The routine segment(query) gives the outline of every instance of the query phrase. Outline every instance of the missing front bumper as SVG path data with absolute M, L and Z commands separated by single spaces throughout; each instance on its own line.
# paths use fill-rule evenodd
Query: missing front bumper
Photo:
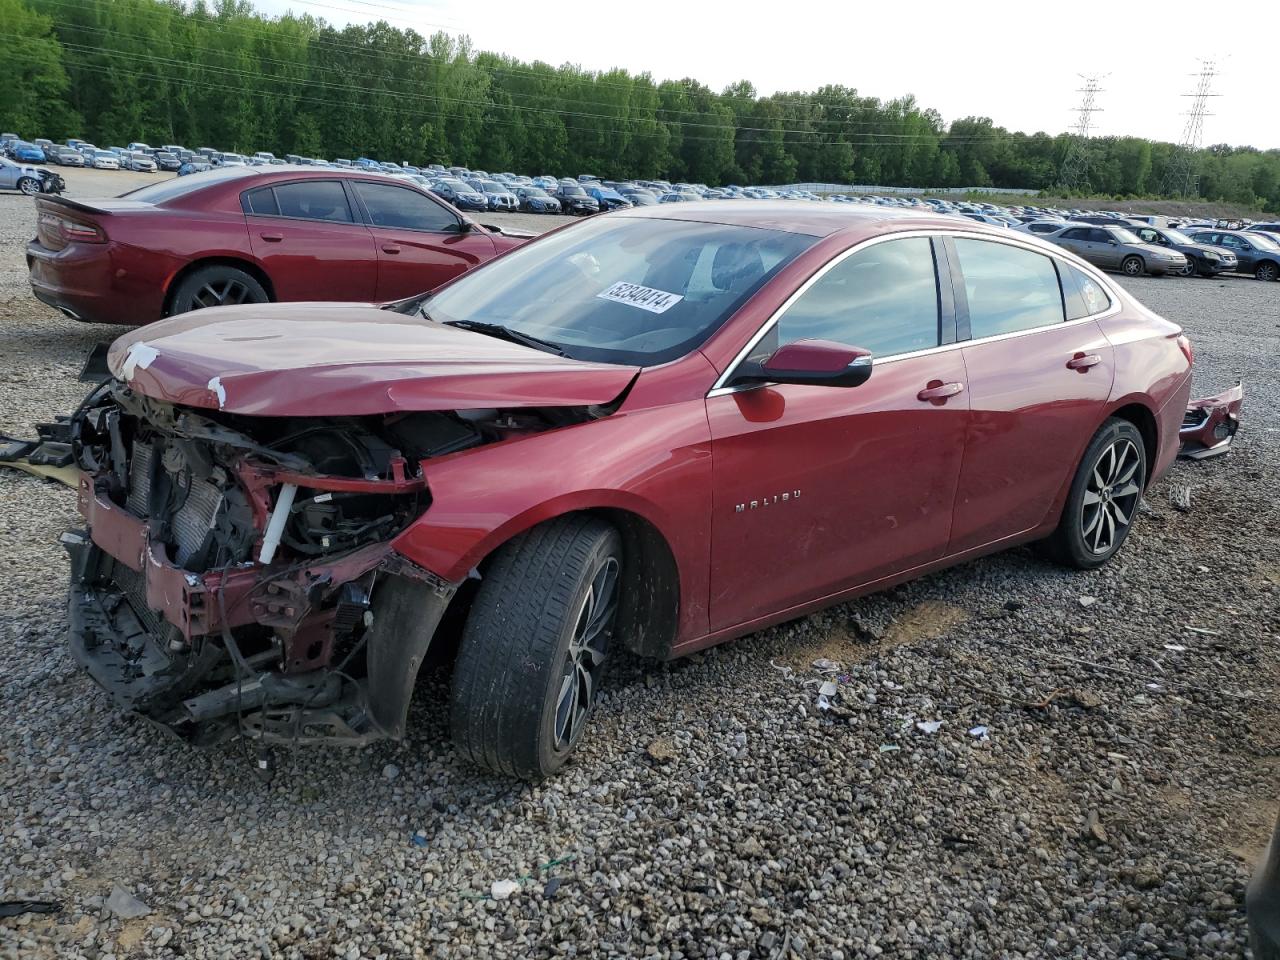
M 1243 386 L 1238 382 L 1234 387 L 1213 396 L 1191 401 L 1188 405 L 1179 433 L 1181 446 L 1179 452 L 1180 457 L 1191 459 L 1202 459 L 1226 453 L 1230 447 L 1238 431 L 1243 397 Z

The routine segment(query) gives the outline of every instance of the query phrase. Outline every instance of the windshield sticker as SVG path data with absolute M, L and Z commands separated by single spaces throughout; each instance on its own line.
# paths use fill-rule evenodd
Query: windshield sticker
M 683 296 L 628 282 L 620 281 L 596 295 L 600 298 L 634 306 L 656 314 L 664 313 L 682 300 Z

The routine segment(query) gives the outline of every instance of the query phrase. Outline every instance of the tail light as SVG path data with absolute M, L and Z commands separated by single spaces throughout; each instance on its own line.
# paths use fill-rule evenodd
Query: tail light
M 1189 364 L 1194 365 L 1194 352 L 1189 338 L 1184 335 L 1179 335 L 1177 338 L 1178 345 L 1181 351 L 1186 358 Z
M 38 218 L 38 228 L 42 229 L 65 244 L 72 242 L 95 243 L 105 243 L 107 239 L 105 232 L 96 225 L 70 219 L 51 212 L 42 212 Z

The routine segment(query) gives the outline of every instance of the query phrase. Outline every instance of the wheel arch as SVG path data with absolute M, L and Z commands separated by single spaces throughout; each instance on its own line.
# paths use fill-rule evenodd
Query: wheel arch
M 264 287 L 271 302 L 277 301 L 274 286 L 268 274 L 255 261 L 232 255 L 215 255 L 202 257 L 186 264 L 171 277 L 166 285 L 162 309 L 162 316 L 170 316 L 174 296 L 181 283 L 190 275 L 200 269 L 211 266 L 226 266 L 242 270 L 252 276 Z
M 1144 479 L 1144 484 L 1150 482 L 1153 467 L 1158 456 L 1160 435 L 1157 418 L 1149 406 L 1137 400 L 1131 400 L 1122 404 L 1108 412 L 1108 418 L 1117 418 L 1131 423 L 1138 431 L 1142 438 L 1147 468 L 1147 475 Z
M 621 594 L 617 632 L 630 650 L 638 655 L 660 659 L 668 658 L 674 646 L 679 620 L 680 598 L 680 569 L 673 550 L 667 538 L 653 521 L 634 509 L 619 505 L 598 505 L 524 516 L 520 522 L 504 526 L 501 537 L 487 543 L 484 554 L 473 567 L 483 579 L 485 569 L 499 550 L 516 537 L 537 526 L 578 514 L 592 515 L 609 522 L 622 536 L 624 554 L 623 573 L 624 588 Z

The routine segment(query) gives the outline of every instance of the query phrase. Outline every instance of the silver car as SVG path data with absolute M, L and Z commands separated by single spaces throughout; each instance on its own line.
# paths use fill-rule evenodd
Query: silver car
M 1128 276 L 1140 276 L 1145 273 L 1155 276 L 1184 271 L 1187 265 L 1186 257 L 1177 251 L 1142 242 L 1139 237 L 1123 226 L 1068 223 L 1055 232 L 1042 234 L 1043 238 L 1064 247 L 1094 265 L 1107 270 L 1116 270 Z
M 126 151 L 121 157 L 121 168 L 141 172 L 154 172 L 158 169 L 155 160 L 150 156 L 139 151 Z
M 16 189 L 24 194 L 32 196 L 45 192 L 58 192 L 61 188 L 61 178 L 49 171 L 27 163 L 18 162 L 5 157 L 0 157 L 0 190 Z

